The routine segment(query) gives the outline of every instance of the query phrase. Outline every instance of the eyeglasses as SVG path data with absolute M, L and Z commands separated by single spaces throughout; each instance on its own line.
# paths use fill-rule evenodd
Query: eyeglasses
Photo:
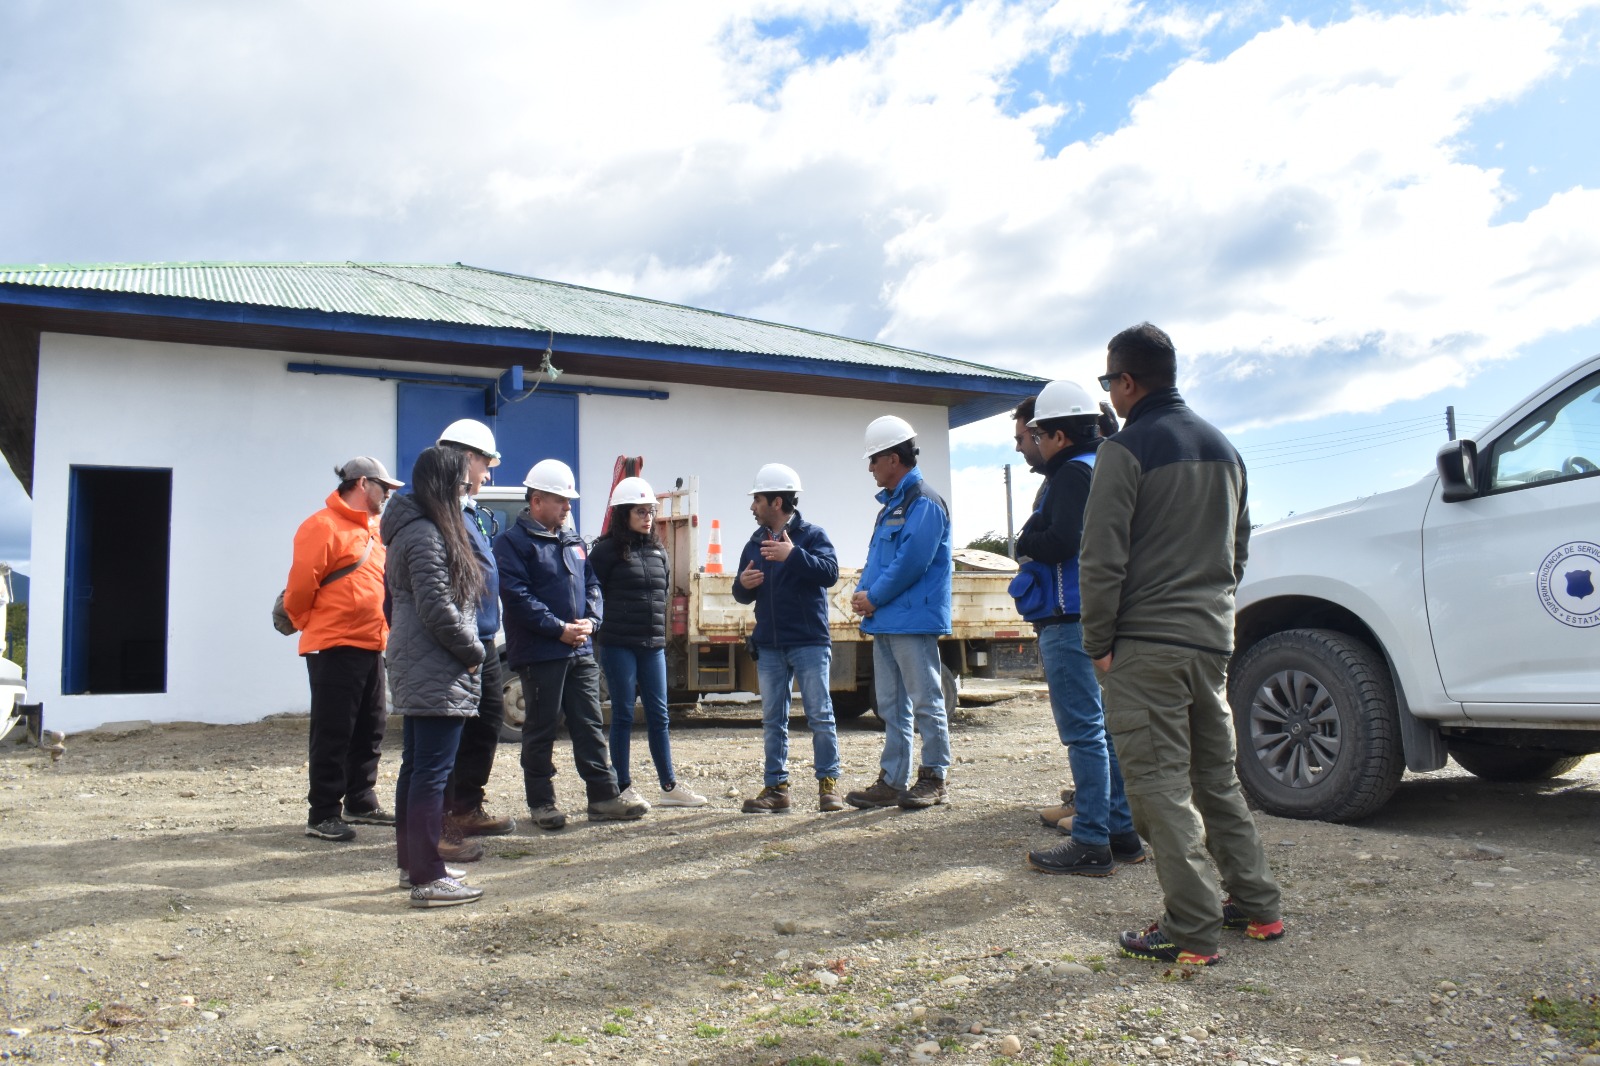
M 631 512 L 633 516 L 642 517 L 654 516 L 656 512 L 656 508 L 651 506 L 637 506 L 632 508 Z
M 1034 443 L 1037 444 L 1041 442 L 1043 434 L 1039 431 L 1036 430 L 1030 431 L 1029 436 Z
M 1120 371 L 1100 376 L 1097 380 L 1104 391 L 1109 393 L 1114 382 L 1125 375 L 1133 380 L 1138 380 L 1131 373 L 1124 371 Z

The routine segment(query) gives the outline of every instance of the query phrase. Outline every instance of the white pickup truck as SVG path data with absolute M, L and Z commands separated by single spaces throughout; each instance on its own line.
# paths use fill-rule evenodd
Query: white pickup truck
M 1501 781 L 1546 779 L 1571 771 L 1585 754 L 1600 752 L 1600 356 L 1560 374 L 1471 440 L 1452 441 L 1438 452 L 1436 472 L 1407 487 L 1298 516 L 1255 531 L 1238 600 L 1235 653 L 1229 675 L 1242 783 L 1261 809 L 1280 816 L 1348 822 L 1374 813 L 1393 795 L 1404 771 L 1440 770 L 1449 756 L 1478 777 Z

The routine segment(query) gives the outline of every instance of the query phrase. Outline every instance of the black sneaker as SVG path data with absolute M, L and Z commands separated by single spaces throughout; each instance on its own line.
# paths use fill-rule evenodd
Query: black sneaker
M 360 812 L 345 810 L 344 820 L 348 823 L 373 825 L 394 827 L 396 819 L 393 814 L 378 806 L 368 811 Z
M 1229 898 L 1224 899 L 1222 904 L 1223 918 L 1223 928 L 1231 930 L 1243 930 L 1249 938 L 1265 941 L 1275 940 L 1284 936 L 1285 930 L 1281 919 L 1271 922 L 1262 922 L 1251 918 Z
M 1147 855 L 1143 841 L 1135 831 L 1131 833 L 1114 835 L 1110 839 L 1110 846 L 1113 859 L 1120 865 L 1131 865 L 1145 862 Z
M 1184 950 L 1171 941 L 1156 922 L 1141 932 L 1126 931 L 1120 934 L 1119 943 L 1122 954 L 1128 957 L 1149 961 L 1176 963 L 1185 966 L 1208 966 L 1217 964 L 1222 960 L 1219 954 L 1204 955 Z
M 338 817 L 332 817 L 319 822 L 307 824 L 305 834 L 310 837 L 339 842 L 347 842 L 355 839 L 356 833 L 354 829 Z
M 1028 852 L 1027 859 L 1029 865 L 1040 872 L 1096 877 L 1107 877 L 1114 873 L 1116 866 L 1110 847 L 1106 845 L 1093 845 L 1071 841 L 1055 848 L 1043 851 Z

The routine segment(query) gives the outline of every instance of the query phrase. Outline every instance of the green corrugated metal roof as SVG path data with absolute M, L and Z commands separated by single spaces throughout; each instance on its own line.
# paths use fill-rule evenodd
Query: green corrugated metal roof
M 739 352 L 1033 382 L 1033 376 L 899 348 L 668 303 L 462 265 L 326 263 L 147 263 L 127 264 L 0 266 L 0 284 L 126 293 L 461 325 L 532 330 L 564 335 L 648 342 L 699 349 Z

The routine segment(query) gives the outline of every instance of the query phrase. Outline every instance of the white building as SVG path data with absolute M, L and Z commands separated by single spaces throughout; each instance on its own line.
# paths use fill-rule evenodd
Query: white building
M 643 475 L 657 485 L 699 474 L 702 516 L 721 518 L 732 557 L 750 528 L 747 491 L 757 467 L 772 460 L 791 464 L 803 478 L 802 511 L 829 531 L 845 565 L 861 565 L 877 504 L 861 453 L 863 429 L 877 415 L 898 414 L 917 427 L 926 477 L 943 492 L 949 485 L 948 429 L 1008 409 L 1043 385 L 1037 378 L 896 348 L 599 291 L 462 266 L 154 264 L 0 270 L 0 449 L 33 499 L 29 689 L 53 729 L 75 731 L 116 720 L 240 722 L 307 707 L 307 680 L 291 641 L 271 629 L 268 608 L 285 581 L 294 529 L 335 487 L 334 466 L 355 455 L 374 454 L 405 480 L 416 455 L 457 417 L 477 417 L 493 427 L 506 462 L 495 472 L 512 484 L 539 458 L 561 457 L 579 474 L 579 530 L 595 536 L 617 456 L 644 456 Z

